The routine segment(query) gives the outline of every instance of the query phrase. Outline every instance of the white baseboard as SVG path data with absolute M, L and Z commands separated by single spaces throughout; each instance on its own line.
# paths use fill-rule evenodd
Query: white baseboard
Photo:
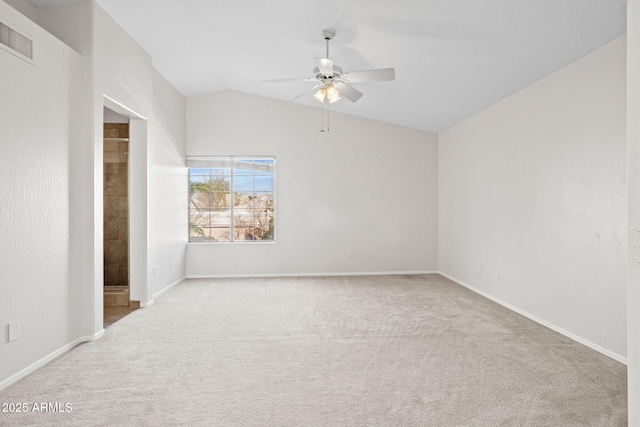
M 105 329 L 101 329 L 101 330 L 95 333 L 94 335 L 90 336 L 83 336 L 79 338 L 80 342 L 86 342 L 95 341 L 103 337 L 105 333 Z
M 143 307 L 148 307 L 154 304 L 155 299 L 156 299 L 173 288 L 174 287 L 179 284 L 187 278 L 185 277 L 181 277 L 181 278 L 170 284 L 161 290 L 153 294 L 151 300 L 145 303 L 141 303 L 142 308 Z
M 258 278 L 281 277 L 323 277 L 346 276 L 363 276 L 396 275 L 411 275 L 434 274 L 439 274 L 439 271 L 390 271 L 388 272 L 355 272 L 305 273 L 287 273 L 253 274 L 226 274 L 204 275 L 187 275 L 186 279 L 205 279 L 228 278 Z
M 27 376 L 77 345 L 83 342 L 95 341 L 103 336 L 106 331 L 103 329 L 92 336 L 86 336 L 80 337 L 54 351 L 1 382 L 0 383 L 0 390 L 1 390 Z
M 472 286 L 458 279 L 443 272 L 439 272 L 437 273 L 460 285 L 484 297 L 501 305 L 506 308 L 519 314 L 537 323 L 563 335 L 598 352 L 607 356 L 623 364 L 627 365 L 627 359 L 619 354 L 610 351 L 581 337 L 574 334 L 518 308 Z

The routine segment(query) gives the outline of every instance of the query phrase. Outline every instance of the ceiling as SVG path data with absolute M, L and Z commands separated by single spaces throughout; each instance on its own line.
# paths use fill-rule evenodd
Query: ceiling
M 205 94 L 229 89 L 289 101 L 311 89 L 313 82 L 267 83 L 263 79 L 311 77 L 315 63 L 314 57 L 324 57 L 326 46 L 320 32 L 327 27 L 337 33 L 330 44 L 330 57 L 344 72 L 391 67 L 396 69 L 396 81 L 353 84 L 365 94 L 356 104 L 344 99 L 330 106 L 331 110 L 434 132 L 443 130 L 587 54 L 626 32 L 626 0 L 323 0 L 231 1 L 209 0 L 96 0 L 151 56 L 155 68 L 185 96 Z M 320 107 L 310 93 L 294 101 L 299 104 Z M 29 0 L 35 6 L 50 5 L 61 0 Z

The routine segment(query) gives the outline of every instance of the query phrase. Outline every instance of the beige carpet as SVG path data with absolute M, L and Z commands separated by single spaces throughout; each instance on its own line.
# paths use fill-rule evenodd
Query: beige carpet
M 309 426 L 623 426 L 627 424 L 626 366 L 549 330 L 436 275 L 398 276 L 189 280 L 159 298 L 153 306 L 135 312 L 108 328 L 102 340 L 79 346 L 23 380 L 0 392 L 0 402 L 54 402 L 71 405 L 71 412 L 14 414 L 0 413 L 0 425 L 96 425 Z

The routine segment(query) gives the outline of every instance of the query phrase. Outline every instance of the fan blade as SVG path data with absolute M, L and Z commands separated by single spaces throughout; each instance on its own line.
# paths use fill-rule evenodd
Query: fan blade
M 310 78 L 301 78 L 281 79 L 273 79 L 261 80 L 264 82 L 274 83 L 283 82 L 303 82 L 301 81 L 307 82 L 312 81 L 316 81 L 318 80 L 312 77 L 308 77 Z
M 395 79 L 395 72 L 394 68 L 387 68 L 383 69 L 379 69 L 362 71 L 351 72 L 343 75 L 342 77 L 345 82 L 350 83 L 370 82 L 381 81 L 390 81 Z
M 330 59 L 326 58 L 322 58 L 316 57 L 316 61 L 318 65 L 318 68 L 320 72 L 323 76 L 329 77 L 333 76 L 334 72 L 333 67 L 333 61 Z
M 363 95 L 361 92 L 345 83 L 341 82 L 336 83 L 336 87 L 340 94 L 348 99 L 352 102 L 356 102 Z

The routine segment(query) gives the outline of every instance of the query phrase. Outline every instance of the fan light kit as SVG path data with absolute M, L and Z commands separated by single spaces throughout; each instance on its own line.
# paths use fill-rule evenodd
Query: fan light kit
M 315 82 L 316 84 L 309 92 L 315 92 L 313 97 L 321 103 L 335 103 L 343 97 L 346 98 L 352 102 L 356 102 L 364 94 L 350 85 L 356 83 L 384 81 L 391 81 L 395 79 L 395 72 L 394 68 L 389 68 L 343 73 L 342 68 L 334 64 L 329 57 L 329 42 L 335 35 L 335 31 L 328 29 L 324 29 L 321 33 L 326 43 L 326 56 L 323 58 L 317 57 L 315 58 L 317 65 L 313 70 L 313 76 L 308 78 L 281 79 L 265 80 L 267 82 L 289 82 L 304 81 Z M 294 101 L 303 96 L 308 92 L 305 93 L 295 98 Z
M 322 87 L 312 96 L 320 102 L 324 102 L 326 99 L 329 103 L 333 103 L 341 99 L 339 95 L 340 95 L 334 84 L 329 84 Z

